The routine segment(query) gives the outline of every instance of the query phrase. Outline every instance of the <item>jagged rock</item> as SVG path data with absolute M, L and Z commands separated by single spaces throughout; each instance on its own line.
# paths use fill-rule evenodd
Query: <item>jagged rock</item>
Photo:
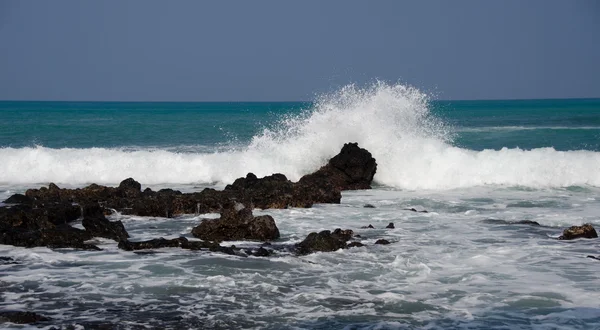
M 272 251 L 266 249 L 262 247 L 260 247 L 256 250 L 251 252 L 251 255 L 259 257 L 267 257 L 271 255 L 272 255 Z
M 118 242 L 122 240 L 126 240 L 129 236 L 124 226 L 121 221 L 116 221 L 112 222 L 105 218 L 104 213 L 104 208 L 97 203 L 81 205 L 83 219 L 82 224 L 88 233 L 95 237 L 100 237 L 112 239 Z
M 374 229 L 374 225 L 373 227 L 370 223 L 368 226 L 362 226 L 361 229 Z
M 13 246 L 30 247 L 45 246 L 51 248 L 72 248 L 90 250 L 101 250 L 96 246 L 84 243 L 93 237 L 88 232 L 66 225 L 61 225 L 50 229 L 26 230 L 11 229 L 3 232 L 0 236 L 0 244 L 13 245 Z
M 600 260 L 600 257 L 592 256 L 593 255 L 588 255 L 587 258 L 595 259 L 596 260 Z
M 161 238 L 144 241 L 134 242 L 127 240 L 123 240 L 119 241 L 118 248 L 128 251 L 151 249 L 165 248 L 170 247 L 181 247 L 187 239 L 183 238 L 179 238 L 173 239 L 168 240 L 161 237 Z
M 133 179 L 134 178 L 127 178 L 120 183 L 118 189 L 123 192 L 126 196 L 133 196 L 133 197 L 137 196 L 141 194 L 141 184 Z
M 121 221 L 116 221 L 112 222 L 108 220 L 102 214 L 102 217 L 83 217 L 82 224 L 88 233 L 95 237 L 101 237 L 105 238 L 112 239 L 118 242 L 125 240 L 130 237 Z
M 14 194 L 4 201 L 4 203 L 9 204 L 31 204 L 33 203 L 33 199 L 29 198 L 29 197 L 22 194 Z
M 570 240 L 580 238 L 597 238 L 598 234 L 592 225 L 588 223 L 581 226 L 573 226 L 568 228 L 564 230 L 562 235 L 558 238 L 561 240 Z
M 375 206 L 371 204 L 366 204 L 362 207 L 367 208 L 375 208 Z
M 195 237 L 205 240 L 218 242 L 230 240 L 271 240 L 280 238 L 280 234 L 273 218 L 268 215 L 254 217 L 250 208 L 247 207 L 240 203 L 229 203 L 224 206 L 219 219 L 205 219 L 197 226 L 193 228 L 192 233 Z
M 380 245 L 387 245 L 391 243 L 388 240 L 384 239 L 380 239 L 376 241 L 375 244 Z
M 346 242 L 351 239 L 353 234 L 352 230 L 342 230 L 338 228 L 333 233 L 328 230 L 322 231 L 318 233 L 314 232 L 309 234 L 304 240 L 296 245 L 296 250 L 299 255 L 304 255 L 316 252 L 329 252 L 347 248 Z
M 377 164 L 371 153 L 366 150 L 359 147 L 357 143 L 346 143 L 338 154 L 329 160 L 328 164 L 312 174 L 306 175 L 301 178 L 298 183 L 302 185 L 321 186 L 328 184 L 338 191 L 345 190 L 370 189 L 370 185 L 376 172 Z
M 391 222 L 384 228 L 389 229 L 393 229 L 395 228 L 394 223 Z
M 32 312 L 14 311 L 0 311 L 0 323 L 9 322 L 19 324 L 27 324 L 41 322 L 46 321 L 50 321 L 51 319 L 47 317 Z
M 219 211 L 229 200 L 235 200 L 249 206 L 263 208 L 311 207 L 314 203 L 340 203 L 342 190 L 369 188 L 376 170 L 376 162 L 369 152 L 358 147 L 356 143 L 344 144 L 339 154 L 329 160 L 328 164 L 312 174 L 302 177 L 298 183 L 291 182 L 283 174 L 274 174 L 260 179 L 250 172 L 245 178 L 240 178 L 221 191 L 208 188 L 196 193 L 184 193 L 166 188 L 156 192 L 148 188 L 142 192 L 140 183 L 131 178 L 122 181 L 118 187 L 108 187 L 92 184 L 82 189 L 62 189 L 54 184 L 38 189 L 28 189 L 24 195 L 35 203 L 47 204 L 51 202 L 76 203 L 82 205 L 100 202 L 106 210 L 115 210 L 127 215 L 172 217 L 183 214 L 200 214 Z

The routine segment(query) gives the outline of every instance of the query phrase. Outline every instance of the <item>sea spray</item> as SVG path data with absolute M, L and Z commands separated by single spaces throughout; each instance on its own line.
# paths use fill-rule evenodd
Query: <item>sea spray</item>
M 169 149 L 123 147 L 119 148 L 72 148 L 54 149 L 41 146 L 0 149 L 0 184 L 35 184 L 51 182 L 79 185 L 90 183 L 115 184 L 130 176 L 145 184 L 227 184 L 249 172 L 262 176 L 281 172 L 293 181 L 319 168 L 347 142 L 357 142 L 372 153 L 379 165 L 375 180 L 377 184 L 403 189 L 426 189 L 439 190 L 486 185 L 541 187 L 560 187 L 576 185 L 600 186 L 600 153 L 589 151 L 557 151 L 552 148 L 541 148 L 529 150 L 509 149 L 476 151 L 455 147 L 452 142 L 453 128 L 431 114 L 427 95 L 409 86 L 378 82 L 363 88 L 351 84 L 333 93 L 320 96 L 312 105 L 299 113 L 284 115 L 255 135 L 246 146 L 240 147 L 237 140 L 229 151 L 221 145 L 212 152 L 200 147 L 194 152 L 180 152 Z

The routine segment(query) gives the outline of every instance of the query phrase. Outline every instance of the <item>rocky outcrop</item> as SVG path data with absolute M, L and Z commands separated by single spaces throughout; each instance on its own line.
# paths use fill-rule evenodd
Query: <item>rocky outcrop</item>
M 72 227 L 68 225 L 61 225 L 49 229 L 25 230 L 11 229 L 3 232 L 0 237 L 0 244 L 4 244 L 9 245 L 25 247 L 34 247 L 43 246 L 51 248 L 72 248 L 88 250 L 100 250 L 97 246 L 85 243 L 85 242 L 93 237 L 86 231 Z
M 580 238 L 597 238 L 598 234 L 592 225 L 588 223 L 581 226 L 573 226 L 568 228 L 564 230 L 562 235 L 558 238 L 561 240 L 570 240 Z
M 80 207 L 69 203 L 56 202 L 48 202 L 43 204 L 29 205 L 19 205 L 11 207 L 0 208 L 0 244 L 28 247 L 45 246 L 53 248 L 72 248 L 98 250 L 98 247 L 84 242 L 92 238 L 89 232 L 71 227 L 68 223 L 77 219 L 81 215 L 81 211 Z
M 79 189 L 62 189 L 52 183 L 46 188 L 30 189 L 23 195 L 13 195 L 7 201 L 18 204 L 55 203 L 75 203 L 81 205 L 100 203 L 108 210 L 113 209 L 125 214 L 144 216 L 172 217 L 183 214 L 218 212 L 228 201 L 233 200 L 262 209 L 296 207 L 310 207 L 316 203 L 340 203 L 342 190 L 369 189 L 376 170 L 376 161 L 368 151 L 358 147 L 357 143 L 349 143 L 344 145 L 339 154 L 330 159 L 328 163 L 316 172 L 303 177 L 296 183 L 291 182 L 282 174 L 275 174 L 258 179 L 253 173 L 249 173 L 243 178 L 238 179 L 222 191 L 207 188 L 199 192 L 186 194 L 170 189 L 165 189 L 155 192 L 148 188 L 142 191 L 140 183 L 131 178 L 126 179 L 120 183 L 118 187 L 108 187 L 95 184 Z
M 222 246 L 217 243 L 204 241 L 189 241 L 186 237 L 181 237 L 173 239 L 165 239 L 161 237 L 161 238 L 144 241 L 134 242 L 126 240 L 120 241 L 118 245 L 119 248 L 127 251 L 133 251 L 164 248 L 179 248 L 191 250 L 207 250 L 213 252 L 219 252 L 231 255 L 240 254 L 238 255 L 247 256 L 239 249 L 234 246 L 228 247 Z M 267 252 L 269 256 L 271 252 Z
M 301 178 L 298 183 L 301 185 L 322 186 L 326 183 L 335 189 L 340 191 L 345 190 L 370 189 L 370 185 L 376 172 L 377 164 L 371 153 L 366 150 L 359 147 L 357 143 L 348 143 L 344 145 L 339 154 L 330 159 L 328 163 L 317 171 Z
M 127 239 L 129 235 L 121 221 L 109 221 L 104 215 L 104 210 L 98 203 L 87 205 L 82 205 L 82 224 L 85 229 L 91 236 L 112 239 L 118 242 Z
M 230 240 L 256 240 L 265 241 L 278 239 L 280 234 L 273 218 L 268 215 L 254 217 L 250 208 L 247 207 L 240 203 L 232 202 L 225 205 L 221 213 L 221 217 L 217 219 L 205 219 L 197 226 L 192 229 L 192 234 L 196 237 L 205 240 L 218 242 Z
M 353 232 L 352 230 L 341 230 L 339 227 L 332 232 L 328 230 L 322 231 L 318 233 L 314 232 L 309 234 L 304 240 L 296 245 L 297 254 L 304 255 L 316 252 L 329 252 L 347 248 L 348 246 L 346 242 L 352 238 Z

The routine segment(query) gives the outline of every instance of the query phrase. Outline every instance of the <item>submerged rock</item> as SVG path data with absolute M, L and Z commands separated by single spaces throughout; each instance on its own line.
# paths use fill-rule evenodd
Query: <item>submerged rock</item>
M 227 203 L 221 212 L 221 217 L 217 219 L 205 219 L 197 226 L 192 229 L 192 234 L 196 237 L 205 240 L 218 242 L 230 240 L 259 240 L 261 241 L 279 239 L 280 234 L 273 218 L 268 215 L 253 217 L 251 209 L 240 203 Z
M 342 249 L 347 248 L 347 241 L 351 239 L 353 234 L 353 230 L 342 230 L 338 228 L 332 232 L 328 230 L 322 231 L 318 233 L 314 232 L 309 234 L 304 240 L 296 245 L 297 254 L 304 255 L 316 252 L 330 252 Z
M 373 227 L 370 223 L 368 226 L 362 226 L 361 229 L 374 229 L 374 225 Z
M 580 238 L 597 238 L 598 234 L 592 225 L 588 223 L 581 226 L 573 226 L 568 228 L 564 230 L 562 235 L 559 238 L 559 240 L 570 240 Z
M 384 239 L 380 239 L 378 240 L 373 244 L 380 245 L 387 245 L 391 243 L 388 240 Z
M 362 207 L 367 208 L 376 208 L 374 205 L 370 204 L 366 204 Z
M 390 222 L 386 227 L 386 229 L 395 229 L 394 223 Z
M 422 213 L 428 213 L 428 211 L 427 210 L 423 210 L 419 211 L 417 209 L 413 208 L 405 208 L 404 210 L 415 212 Z
M 0 323 L 9 322 L 19 324 L 28 324 L 46 321 L 50 321 L 51 319 L 47 317 L 32 312 L 14 311 L 0 311 Z
M 516 225 L 524 225 L 537 226 L 541 226 L 538 222 L 530 220 L 526 220 L 510 221 L 498 219 L 484 219 L 486 220 L 482 220 L 482 222 L 492 224 Z

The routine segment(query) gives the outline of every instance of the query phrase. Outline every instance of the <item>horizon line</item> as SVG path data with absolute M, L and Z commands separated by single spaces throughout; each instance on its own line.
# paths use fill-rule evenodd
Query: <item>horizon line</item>
M 275 101 L 271 100 L 249 101 L 238 100 L 234 101 L 219 100 L 203 101 L 196 100 L 196 101 L 187 100 L 181 101 L 139 100 L 134 101 L 110 100 L 44 100 L 4 99 L 0 99 L 0 102 L 40 102 L 49 103 L 53 102 L 58 103 L 311 103 L 315 100 L 295 100 Z M 431 101 L 438 102 L 452 102 L 475 101 L 521 101 L 564 100 L 600 100 L 600 97 L 552 97 L 548 98 L 499 98 L 463 99 L 431 99 Z

